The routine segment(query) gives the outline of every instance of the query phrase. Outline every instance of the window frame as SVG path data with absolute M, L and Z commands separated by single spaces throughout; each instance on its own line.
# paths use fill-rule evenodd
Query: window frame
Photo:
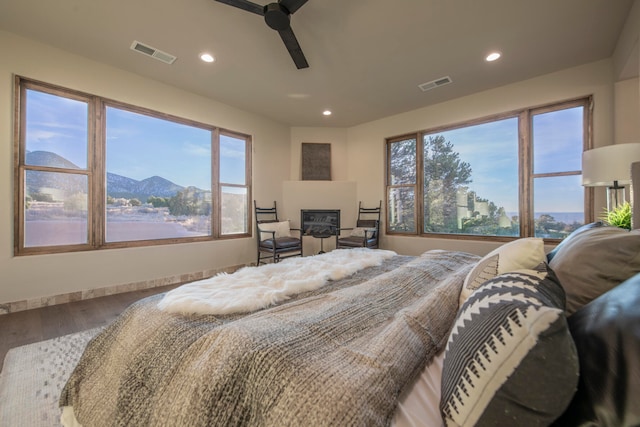
M 14 180 L 14 252 L 15 256 L 38 254 L 64 253 L 119 248 L 138 247 L 244 238 L 252 236 L 250 200 L 252 200 L 252 136 L 243 133 L 220 128 L 216 126 L 103 97 L 16 75 L 14 89 L 14 154 L 13 158 Z M 106 107 L 115 108 L 210 131 L 211 135 L 211 189 L 212 199 L 211 234 L 206 236 L 161 238 L 157 239 L 110 242 L 106 240 Z M 26 174 L 28 170 L 86 175 L 88 180 L 87 197 L 88 201 L 87 224 L 87 243 L 80 244 L 25 247 L 25 184 Z M 26 93 L 28 89 L 87 103 L 87 169 L 70 169 L 26 164 Z M 228 135 L 245 141 L 245 185 L 221 183 L 219 166 L 220 158 L 220 134 Z M 245 233 L 221 234 L 221 202 L 223 185 L 246 188 L 247 228 Z
M 535 231 L 533 183 L 535 178 L 580 175 L 581 171 L 569 171 L 533 174 L 533 137 L 532 120 L 534 115 L 583 106 L 583 152 L 593 147 L 593 99 L 592 95 L 578 98 L 496 114 L 453 124 L 440 126 L 387 138 L 385 140 L 385 201 L 387 208 L 387 219 L 385 223 L 385 234 L 391 236 L 403 236 L 430 237 L 446 239 L 506 242 L 525 237 L 534 237 Z M 423 205 L 424 193 L 423 144 L 425 135 L 432 135 L 441 132 L 473 126 L 518 117 L 518 180 L 520 228 L 519 236 L 491 236 L 464 234 L 430 233 L 424 231 L 424 209 Z M 390 229 L 388 214 L 390 188 L 413 187 L 414 195 L 414 216 L 415 230 L 410 232 L 399 232 Z M 391 185 L 391 144 L 408 139 L 416 139 L 416 182 L 413 184 Z M 584 187 L 584 222 L 589 223 L 594 221 L 594 190 L 590 187 Z M 545 243 L 558 243 L 562 239 L 544 238 Z

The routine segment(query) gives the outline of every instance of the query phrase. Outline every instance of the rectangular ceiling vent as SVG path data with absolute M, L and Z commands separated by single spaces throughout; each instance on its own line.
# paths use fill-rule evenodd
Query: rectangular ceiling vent
M 418 85 L 419 88 L 424 92 L 428 91 L 437 87 L 443 86 L 453 82 L 449 76 L 445 76 L 438 79 L 437 79 Z
M 160 61 L 164 62 L 168 64 L 171 64 L 178 58 L 175 56 L 167 53 L 147 45 L 137 41 L 134 41 L 130 48 L 133 50 L 151 57 Z

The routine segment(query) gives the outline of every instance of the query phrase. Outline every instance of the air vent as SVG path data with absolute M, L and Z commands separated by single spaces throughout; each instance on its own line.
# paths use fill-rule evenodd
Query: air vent
M 428 91 L 437 87 L 439 87 L 453 82 L 449 76 L 445 76 L 435 80 L 418 85 L 419 88 L 424 92 Z
M 171 64 L 178 58 L 175 56 L 167 53 L 137 41 L 134 41 L 130 48 L 133 50 L 168 64 Z

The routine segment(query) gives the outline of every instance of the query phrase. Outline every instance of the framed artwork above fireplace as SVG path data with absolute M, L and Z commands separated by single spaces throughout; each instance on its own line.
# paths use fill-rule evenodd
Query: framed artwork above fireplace
M 331 180 L 331 143 L 301 143 L 302 169 L 302 180 Z

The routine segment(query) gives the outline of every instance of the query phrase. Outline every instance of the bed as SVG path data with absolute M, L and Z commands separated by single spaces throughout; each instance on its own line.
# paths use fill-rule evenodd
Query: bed
M 362 425 L 425 426 L 456 425 L 639 425 L 640 411 L 636 404 L 640 396 L 640 230 L 622 230 L 597 222 L 578 229 L 547 255 L 542 239 L 530 238 L 509 242 L 483 257 L 463 252 L 432 250 L 414 258 L 382 250 L 344 249 L 313 257 L 286 260 L 274 266 L 249 267 L 231 275 L 139 301 L 90 342 L 60 396 L 64 425 L 225 425 Z M 269 268 L 279 269 L 260 279 L 254 274 L 267 274 Z M 317 261 L 309 271 L 306 264 Z M 272 286 L 255 286 L 258 281 Z

